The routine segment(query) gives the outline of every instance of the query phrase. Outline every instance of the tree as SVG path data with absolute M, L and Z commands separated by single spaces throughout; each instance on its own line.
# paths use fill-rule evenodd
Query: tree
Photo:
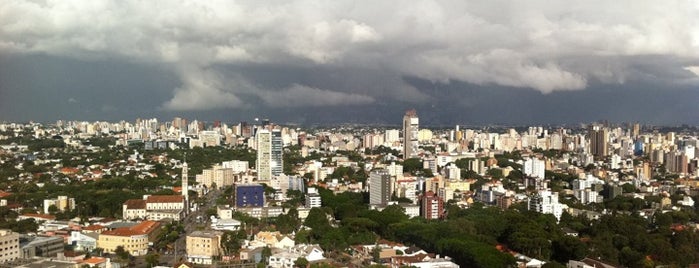
M 270 248 L 267 246 L 266 246 L 262 249 L 261 256 L 261 262 L 267 264 L 269 258 L 272 254 L 271 248 Z
M 295 260 L 294 265 L 296 267 L 303 268 L 307 267 L 309 263 L 308 260 L 302 257 L 300 257 Z
M 48 208 L 49 214 L 54 215 L 55 215 L 57 211 L 58 213 L 58 208 L 57 206 L 52 204 Z
M 159 263 L 160 255 L 157 253 L 151 253 L 147 255 L 146 254 L 145 260 L 149 267 L 153 267 L 158 265 Z
M 115 253 L 120 259 L 125 261 L 129 259 L 130 255 L 130 253 L 124 249 L 124 247 L 120 245 L 115 249 Z

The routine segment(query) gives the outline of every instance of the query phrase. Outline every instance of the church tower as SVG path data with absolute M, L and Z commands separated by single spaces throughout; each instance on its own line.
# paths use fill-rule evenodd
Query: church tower
M 185 161 L 182 166 L 182 195 L 183 195 L 186 202 L 188 203 L 188 166 L 186 162 L 187 161 Z

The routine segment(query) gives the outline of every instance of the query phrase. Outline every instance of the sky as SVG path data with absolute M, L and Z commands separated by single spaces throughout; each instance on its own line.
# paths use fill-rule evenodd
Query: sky
M 234 1 L 42 0 L 38 1 L 0 0 L 0 121 L 106 120 L 110 121 L 155 118 L 169 120 L 176 116 L 207 121 L 235 122 L 266 118 L 279 123 L 316 124 L 345 123 L 400 124 L 404 110 L 415 108 L 424 125 L 481 124 L 571 124 L 605 120 L 616 122 L 637 122 L 660 125 L 699 124 L 699 1 L 607 1 L 476 1 L 466 0 L 444 1 Z

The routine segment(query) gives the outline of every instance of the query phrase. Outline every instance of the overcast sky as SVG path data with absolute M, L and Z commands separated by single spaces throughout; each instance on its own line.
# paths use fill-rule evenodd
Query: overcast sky
M 699 123 L 699 1 L 464 1 L 206 1 L 0 0 L 0 121 L 52 121 L 57 119 L 114 120 L 157 117 L 168 120 L 177 115 L 199 120 L 233 122 L 263 117 L 282 123 L 291 122 L 307 124 L 341 122 L 399 124 L 404 110 L 415 107 L 423 124 L 489 124 L 577 123 L 603 120 L 660 124 Z

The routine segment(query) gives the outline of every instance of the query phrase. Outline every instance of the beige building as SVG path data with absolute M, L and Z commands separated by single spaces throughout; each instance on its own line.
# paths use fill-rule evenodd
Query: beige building
M 19 238 L 19 234 L 7 229 L 2 229 L 0 232 L 0 264 L 5 262 L 14 260 L 19 258 L 20 256 Z
M 145 219 L 157 221 L 168 218 L 175 220 L 179 220 L 183 219 L 187 211 L 185 207 L 186 202 L 184 196 L 180 195 L 151 195 L 149 196 L 145 196 L 144 199 L 131 199 L 124 202 L 123 207 L 123 219 L 131 220 L 136 219 Z
M 62 212 L 69 211 L 75 209 L 75 202 L 74 198 L 69 198 L 66 196 L 59 196 L 55 199 L 45 199 L 43 205 L 44 214 L 49 214 L 49 208 L 54 205 L 57 209 L 57 210 Z
M 221 233 L 214 231 L 195 231 L 187 235 L 186 240 L 187 261 L 198 264 L 212 264 L 214 257 L 220 256 L 222 251 L 220 244 Z
M 216 165 L 209 169 L 204 169 L 201 174 L 196 176 L 196 180 L 200 185 L 204 185 L 207 187 L 211 187 L 215 184 L 217 188 L 233 185 L 235 178 L 235 171 L 231 168 L 226 168 L 220 165 Z
M 137 225 L 130 227 L 119 228 L 112 230 L 102 232 L 99 236 L 97 243 L 97 247 L 104 249 L 105 252 L 114 253 L 117 247 L 121 246 L 133 256 L 141 256 L 147 254 L 149 242 L 157 236 L 157 232 L 161 223 L 153 221 L 145 221 Z

